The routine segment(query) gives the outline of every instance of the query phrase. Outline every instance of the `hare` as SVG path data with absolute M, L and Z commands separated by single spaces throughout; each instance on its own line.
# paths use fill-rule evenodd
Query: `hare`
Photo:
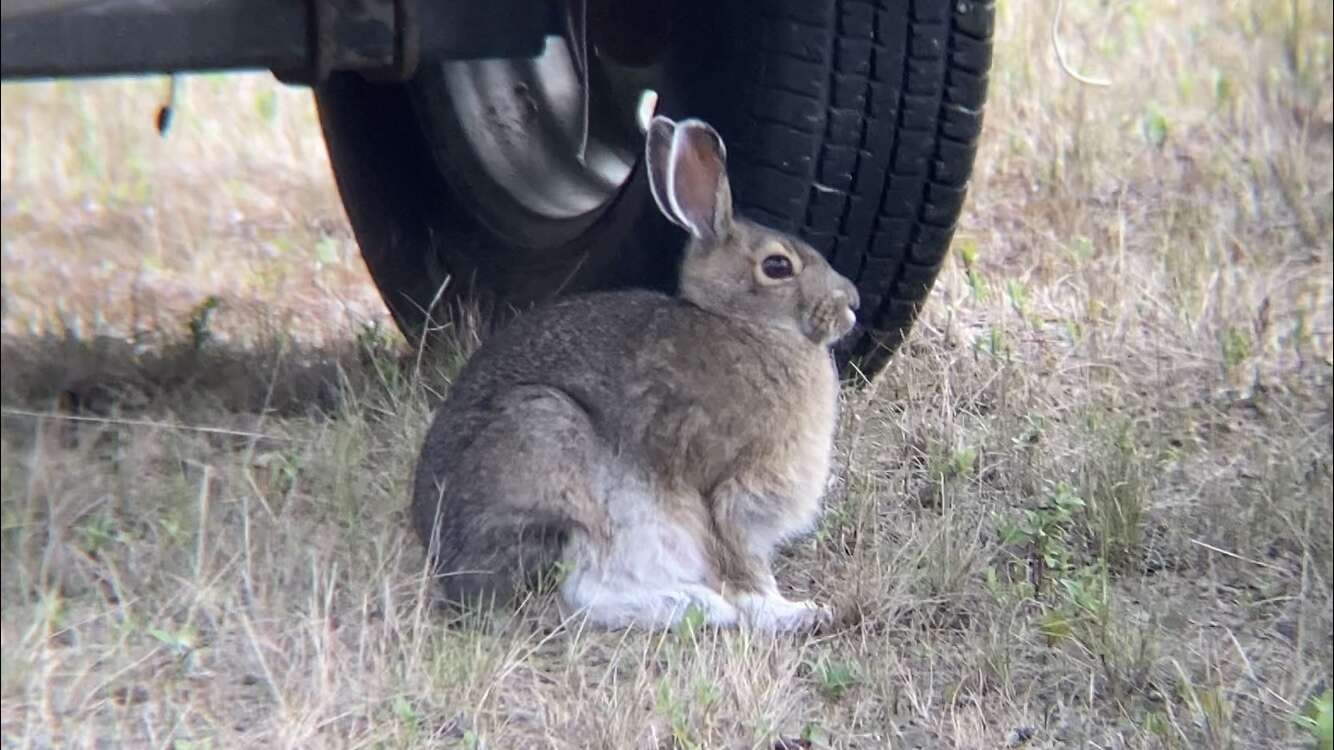
M 770 565 L 776 547 L 815 526 L 829 473 L 837 412 L 838 380 L 828 347 L 852 329 L 859 300 L 856 288 L 805 242 L 734 216 L 722 138 L 701 120 L 672 121 L 660 116 L 650 121 L 645 153 L 652 194 L 661 212 L 691 235 L 681 265 L 678 297 L 639 289 L 567 297 L 516 320 L 478 350 L 454 383 L 426 436 L 415 478 L 412 517 L 448 599 L 463 602 L 508 601 L 525 587 L 557 579 L 563 602 L 604 627 L 672 627 L 693 604 L 710 624 L 778 631 L 810 628 L 830 619 L 828 608 L 780 595 Z

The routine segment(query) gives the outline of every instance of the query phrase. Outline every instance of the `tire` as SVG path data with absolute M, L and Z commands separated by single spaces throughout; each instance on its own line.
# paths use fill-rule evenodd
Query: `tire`
M 398 326 L 411 340 L 419 336 L 427 319 L 452 301 L 470 297 L 496 313 L 527 306 L 556 294 L 635 285 L 670 290 L 676 256 L 669 251 L 657 252 L 656 242 L 636 242 L 636 238 L 671 236 L 674 227 L 656 212 L 642 170 L 636 172 L 611 202 L 592 215 L 574 221 L 545 223 L 554 242 L 539 245 L 509 236 L 468 190 L 468 174 L 460 172 L 465 160 L 449 152 L 448 145 L 429 139 L 414 109 L 413 92 L 408 86 L 371 84 L 353 74 L 336 74 L 315 90 L 323 132 L 340 194 L 371 276 Z M 516 214 L 509 217 L 532 233 L 544 226 L 540 218 Z
M 910 329 L 945 259 L 963 203 L 980 133 L 991 53 L 994 1 L 954 0 L 736 0 L 682 5 L 673 14 L 662 64 L 659 111 L 672 117 L 697 116 L 716 126 L 729 146 L 729 170 L 739 213 L 769 226 L 801 235 L 858 285 L 862 298 L 858 328 L 839 353 L 869 376 L 882 369 Z M 498 211 L 458 135 L 451 132 L 451 104 L 434 70 L 426 69 L 407 85 L 375 86 L 350 75 L 336 75 L 315 91 L 337 183 L 370 271 L 400 327 L 414 336 L 446 277 L 445 300 L 465 295 L 518 308 L 556 294 L 633 285 L 671 290 L 684 235 L 655 212 L 639 165 L 608 203 L 580 217 L 549 221 L 503 205 Z

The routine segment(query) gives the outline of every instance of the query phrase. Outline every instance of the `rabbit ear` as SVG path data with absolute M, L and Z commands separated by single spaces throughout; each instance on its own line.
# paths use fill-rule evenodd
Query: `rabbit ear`
M 699 120 L 691 119 L 678 123 L 673 134 L 669 159 L 670 168 L 666 185 L 668 201 L 675 214 L 675 219 L 696 238 L 715 241 L 730 234 L 732 227 L 732 201 L 726 169 L 726 151 L 721 137 L 711 126 Z
M 661 213 L 673 222 L 684 227 L 686 226 L 678 216 L 669 198 L 668 183 L 671 168 L 670 159 L 673 137 L 677 124 L 670 119 L 662 116 L 654 116 L 646 132 L 645 154 L 651 193 Z

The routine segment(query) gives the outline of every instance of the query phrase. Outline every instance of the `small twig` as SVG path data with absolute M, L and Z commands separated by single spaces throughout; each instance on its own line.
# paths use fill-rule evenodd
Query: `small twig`
M 249 468 L 244 471 L 244 476 L 251 489 L 255 494 L 255 496 L 267 513 L 271 520 L 277 520 L 277 517 L 272 508 L 264 497 L 263 493 L 258 486 Z
M 433 315 L 453 277 L 446 275 L 434 294 L 432 299 L 424 313 L 424 320 L 422 333 L 417 343 L 417 348 L 414 365 L 413 378 L 413 383 L 419 383 L 422 364 L 428 338 L 431 333 Z
M 276 681 L 275 676 L 264 654 L 264 650 L 248 612 L 242 609 L 240 613 L 241 624 L 263 674 L 270 692 L 282 715 L 289 715 L 288 705 L 285 698 Z
M 1238 554 L 1218 547 L 1196 539 L 1190 539 L 1189 541 L 1194 544 L 1216 553 L 1258 566 L 1274 570 L 1282 571 L 1284 569 L 1278 566 Z
M 1064 0 L 1057 0 L 1056 10 L 1052 18 L 1050 30 L 1050 40 L 1059 65 L 1064 72 L 1078 82 L 1097 87 L 1111 87 L 1111 82 L 1105 79 L 1089 77 L 1076 71 L 1069 65 L 1059 38 L 1059 23 L 1063 10 Z
M 241 581 L 244 608 L 248 609 L 253 607 L 255 598 L 253 588 L 252 565 L 251 528 L 250 506 L 248 496 L 242 495 L 242 563 L 243 567 Z
M 1231 628 L 1224 628 L 1238 654 L 1241 658 L 1246 671 L 1251 681 L 1267 694 L 1282 704 L 1281 710 L 1290 712 L 1296 710 L 1296 706 L 1262 682 L 1256 673 L 1248 656 Z
M 276 387 L 277 379 L 282 360 L 286 353 L 290 340 L 284 337 L 280 345 L 266 389 L 262 405 L 259 411 L 257 428 L 262 428 L 266 421 Z M 246 447 L 246 463 L 248 464 L 259 439 L 252 437 Z
M 0 410 L 0 415 L 8 417 L 23 417 L 41 420 L 50 420 L 139 427 L 195 432 L 209 434 L 289 442 L 309 442 L 309 439 L 280 436 L 258 432 L 217 427 L 199 426 L 139 419 L 100 417 L 61 414 L 52 412 L 39 412 L 20 409 L 6 408 Z
M 575 265 L 567 274 L 551 295 L 553 298 L 561 295 L 569 284 L 573 281 L 589 257 L 589 253 L 584 253 L 579 257 L 578 261 Z
M 197 541 L 195 568 L 195 580 L 202 579 L 207 558 L 208 544 L 208 519 L 210 495 L 209 488 L 211 476 L 211 467 L 204 463 L 198 499 L 199 511 L 199 527 Z

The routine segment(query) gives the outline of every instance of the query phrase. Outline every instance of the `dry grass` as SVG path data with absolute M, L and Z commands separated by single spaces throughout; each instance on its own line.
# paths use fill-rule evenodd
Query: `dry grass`
M 4 86 L 3 95 L 3 658 L 1 729 L 5 746 L 774 747 L 775 738 L 807 736 L 818 747 L 1279 747 L 1310 737 L 1299 718 L 1331 682 L 1333 639 L 1331 327 L 1331 6 L 1319 0 L 1238 0 L 1226 3 L 1069 2 L 1060 32 L 1075 68 L 1112 79 L 1109 89 L 1082 86 L 1059 72 L 1046 41 L 1048 17 L 1037 3 L 1004 3 L 987 134 L 957 250 L 911 342 L 872 388 L 847 393 L 840 479 L 821 530 L 782 562 L 785 585 L 837 603 L 844 615 L 838 632 L 810 639 L 760 639 L 742 633 L 606 634 L 559 622 L 540 599 L 513 616 L 458 623 L 432 608 L 403 512 L 416 448 L 449 366 L 419 368 L 386 328 L 339 209 L 307 95 L 257 78 L 191 78 L 176 129 L 163 141 L 151 129 L 159 82 Z

